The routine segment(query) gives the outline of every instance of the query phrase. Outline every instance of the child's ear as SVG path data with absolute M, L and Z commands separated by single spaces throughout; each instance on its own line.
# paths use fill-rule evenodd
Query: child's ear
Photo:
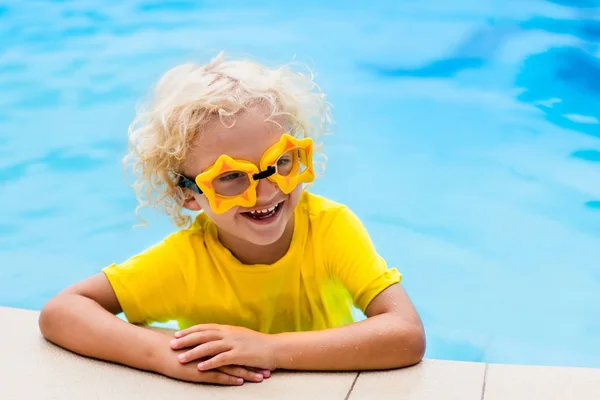
M 186 190 L 186 199 L 184 200 L 183 207 L 184 207 L 190 210 L 197 211 L 201 211 L 202 207 L 193 194 L 188 190 Z

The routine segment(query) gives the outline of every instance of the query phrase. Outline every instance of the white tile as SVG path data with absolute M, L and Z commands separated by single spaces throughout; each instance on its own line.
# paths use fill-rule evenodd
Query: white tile
M 487 373 L 484 400 L 596 400 L 600 399 L 600 369 L 556 367 L 525 366 L 519 365 L 499 365 L 489 364 Z
M 481 400 L 484 378 L 485 364 L 436 360 L 425 360 L 418 365 L 403 369 L 389 371 L 367 372 L 361 372 L 350 395 L 349 400 L 383 400 L 387 399 L 402 400 Z

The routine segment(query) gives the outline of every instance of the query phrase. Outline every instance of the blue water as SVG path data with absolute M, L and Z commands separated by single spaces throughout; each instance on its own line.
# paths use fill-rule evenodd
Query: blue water
M 296 59 L 314 67 L 317 79 L 334 105 L 335 134 L 325 140 L 329 162 L 327 174 L 314 186 L 314 191 L 347 204 L 363 219 L 379 251 L 405 275 L 404 284 L 423 317 L 428 337 L 427 357 L 476 361 L 600 367 L 600 6 L 600 1 L 530 0 L 313 1 L 285 3 L 274 1 L 174 1 L 106 2 L 76 1 L 0 2 L 0 305 L 37 309 L 61 288 L 96 272 L 109 263 L 122 261 L 170 232 L 174 228 L 165 217 L 145 211 L 150 227 L 133 230 L 135 196 L 123 181 L 120 162 L 126 147 L 126 131 L 135 103 L 166 68 L 191 59 L 203 61 L 223 48 L 236 55 L 251 55 L 271 65 Z

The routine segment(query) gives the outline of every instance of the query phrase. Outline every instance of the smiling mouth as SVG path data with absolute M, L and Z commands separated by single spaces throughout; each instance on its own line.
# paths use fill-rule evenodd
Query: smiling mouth
M 255 210 L 248 212 L 240 213 L 248 218 L 256 220 L 263 220 L 275 217 L 280 211 L 284 202 L 285 201 L 281 201 L 274 206 L 260 210 Z

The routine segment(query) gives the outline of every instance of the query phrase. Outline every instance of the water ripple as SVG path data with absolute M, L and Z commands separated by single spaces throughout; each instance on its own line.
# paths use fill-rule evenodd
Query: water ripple
M 576 151 L 571 154 L 571 157 L 576 158 L 578 158 L 586 161 L 595 162 L 600 162 L 600 151 L 598 150 L 589 149 L 587 150 L 580 150 Z
M 589 201 L 585 203 L 585 206 L 591 208 L 591 209 L 595 209 L 600 210 L 600 200 L 595 200 L 593 201 Z
M 182 12 L 195 10 L 200 7 L 201 2 L 195 1 L 187 1 L 176 0 L 167 2 L 157 1 L 147 1 L 140 4 L 136 6 L 136 9 L 143 12 L 160 12 L 171 11 Z

